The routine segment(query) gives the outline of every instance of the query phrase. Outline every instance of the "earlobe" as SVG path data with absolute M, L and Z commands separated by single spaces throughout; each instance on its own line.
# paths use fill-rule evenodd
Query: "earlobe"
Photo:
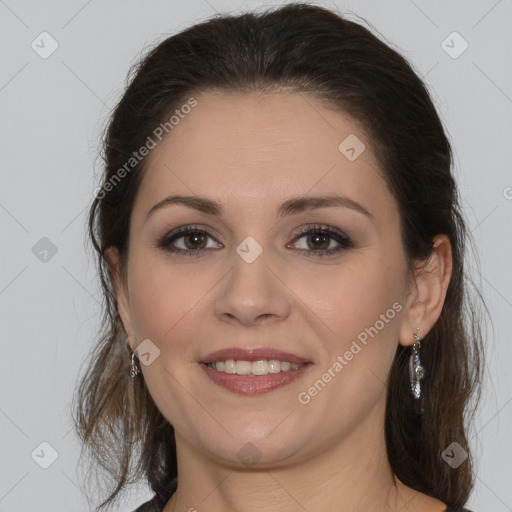
M 132 350 L 132 352 L 135 348 L 135 339 L 132 333 L 131 317 L 126 283 L 124 282 L 121 269 L 119 253 L 117 247 L 112 246 L 107 249 L 106 254 L 109 270 L 110 268 L 110 278 L 115 292 L 116 300 L 116 304 L 123 328 L 127 337 L 127 342 Z
M 428 259 L 419 266 L 412 283 L 410 292 L 411 302 L 408 306 L 399 334 L 399 343 L 405 346 L 412 345 L 415 340 L 413 335 L 419 327 L 420 338 L 424 338 L 439 318 L 441 314 L 452 273 L 452 257 L 451 244 L 447 236 L 443 234 L 434 236 L 432 252 Z

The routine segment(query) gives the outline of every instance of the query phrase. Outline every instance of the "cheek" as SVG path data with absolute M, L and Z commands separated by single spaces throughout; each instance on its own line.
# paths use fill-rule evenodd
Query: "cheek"
M 397 250 L 391 258 L 389 252 L 368 250 L 366 254 L 355 257 L 330 275 L 318 279 L 314 288 L 310 286 L 311 307 L 329 329 L 321 331 L 329 334 L 322 339 L 324 353 L 320 373 L 327 371 L 341 355 L 343 371 L 336 373 L 343 376 L 335 380 L 344 388 L 342 395 L 364 389 L 372 394 L 382 392 L 397 346 L 398 336 L 404 308 L 403 295 L 406 283 L 405 260 Z
M 386 258 L 382 258 L 375 250 L 366 254 L 353 257 L 344 264 L 340 264 L 335 271 L 315 275 L 314 279 L 304 278 L 302 284 L 297 283 L 302 289 L 301 296 L 307 299 L 309 305 L 325 323 L 330 328 L 331 334 L 346 339 L 354 336 L 379 320 L 380 316 L 387 313 L 386 319 L 393 320 L 385 324 L 397 323 L 397 309 L 403 308 L 392 304 L 401 303 L 405 286 L 405 262 L 401 261 L 398 254 L 393 262 Z
M 162 258 L 151 257 L 141 250 L 139 254 L 135 250 L 128 275 L 128 281 L 133 324 L 138 338 L 142 339 L 149 338 L 162 349 L 165 347 L 165 341 L 175 337 L 177 332 L 182 332 L 187 325 L 187 316 L 193 314 L 194 307 L 204 296 L 210 287 L 207 282 L 207 275 L 202 279 L 193 274 L 187 280 L 187 272 L 179 265 L 172 266 Z M 198 282 L 202 283 L 199 288 Z

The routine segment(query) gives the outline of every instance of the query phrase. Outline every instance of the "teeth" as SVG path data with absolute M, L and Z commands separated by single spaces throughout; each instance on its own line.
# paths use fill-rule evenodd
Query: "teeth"
M 270 373 L 278 373 L 281 371 L 282 367 L 281 362 L 277 360 L 270 360 L 267 365 L 269 374 Z
M 224 364 L 224 369 L 223 371 L 230 374 L 235 374 L 236 372 L 235 360 L 228 360 L 223 363 L 224 362 L 220 362 L 221 365 Z M 216 369 L 220 370 L 221 369 L 216 367 Z M 214 364 L 217 365 L 217 363 Z
M 254 375 L 266 375 L 269 373 L 268 362 L 264 360 L 260 360 L 262 361 L 254 361 L 251 365 L 251 373 Z
M 224 361 L 220 361 L 213 363 L 208 363 L 207 366 L 226 373 L 251 376 L 260 376 L 275 373 L 277 373 L 300 369 L 304 364 L 292 364 L 286 361 L 273 360 L 243 361 L 244 360 L 236 361 L 231 359 Z
M 252 369 L 252 363 L 247 361 L 237 361 L 236 364 L 236 373 L 239 375 L 248 375 L 251 373 Z
M 291 363 L 287 362 L 282 362 L 281 365 L 281 371 L 289 371 L 291 368 Z

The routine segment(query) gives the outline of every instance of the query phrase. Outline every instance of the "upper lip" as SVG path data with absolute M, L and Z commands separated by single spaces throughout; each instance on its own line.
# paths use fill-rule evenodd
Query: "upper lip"
M 272 359 L 289 362 L 292 364 L 304 364 L 310 361 L 294 354 L 277 349 L 265 347 L 250 349 L 232 347 L 213 352 L 204 357 L 200 362 L 206 364 L 233 359 L 233 360 L 246 361 L 270 360 Z

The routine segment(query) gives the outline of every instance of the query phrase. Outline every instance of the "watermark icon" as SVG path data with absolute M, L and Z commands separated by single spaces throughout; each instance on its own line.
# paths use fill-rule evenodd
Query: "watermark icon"
M 251 263 L 255 261 L 259 257 L 263 251 L 263 249 L 259 243 L 252 237 L 248 236 L 237 246 L 236 251 L 247 263 Z
M 460 444 L 456 442 L 452 442 L 441 454 L 441 456 L 453 469 L 457 469 L 468 457 L 468 454 L 464 448 Z
M 349 161 L 354 161 L 364 152 L 366 148 L 364 143 L 354 134 L 350 134 L 339 144 L 338 149 Z
M 257 464 L 262 457 L 261 451 L 251 442 L 247 442 L 237 453 L 237 456 L 242 463 L 247 466 L 251 467 Z
M 52 259 L 58 251 L 57 247 L 49 238 L 45 236 L 40 239 L 32 248 L 32 252 L 42 263 L 46 263 Z
M 512 186 L 508 186 L 503 189 L 503 196 L 508 200 L 512 200 Z
M 466 51 L 469 46 L 468 42 L 463 38 L 461 34 L 456 31 L 452 31 L 441 43 L 441 48 L 453 59 L 457 59 Z
M 380 315 L 378 320 L 371 326 L 366 328 L 358 334 L 357 340 L 353 340 L 350 347 L 343 355 L 339 355 L 336 359 L 322 375 L 319 379 L 318 379 L 306 390 L 299 393 L 297 397 L 300 404 L 305 405 L 309 404 L 312 398 L 316 397 L 326 386 L 333 378 L 337 376 L 362 349 L 358 341 L 365 347 L 368 342 L 368 337 L 374 338 L 396 315 L 403 307 L 399 302 L 395 302 L 385 313 Z
M 50 57 L 57 49 L 59 45 L 57 41 L 47 32 L 43 31 L 31 42 L 31 47 L 41 58 L 46 59 Z
M 148 155 L 150 151 L 156 147 L 157 141 L 161 141 L 165 134 L 170 133 L 179 123 L 198 103 L 196 99 L 192 97 L 178 109 L 176 109 L 166 122 L 161 124 L 153 130 L 152 134 L 147 137 L 146 141 L 138 150 L 133 152 L 131 157 L 100 187 L 98 187 L 93 191 L 96 198 L 100 200 L 104 198 L 107 192 L 111 192 L 120 181 L 128 174 Z
M 144 366 L 148 366 L 152 364 L 160 355 L 160 349 L 149 339 L 145 339 L 136 347 L 136 355 L 140 361 Z
M 57 451 L 53 447 L 49 442 L 43 441 L 35 448 L 31 454 L 31 458 L 43 469 L 48 469 L 57 459 L 59 455 Z

